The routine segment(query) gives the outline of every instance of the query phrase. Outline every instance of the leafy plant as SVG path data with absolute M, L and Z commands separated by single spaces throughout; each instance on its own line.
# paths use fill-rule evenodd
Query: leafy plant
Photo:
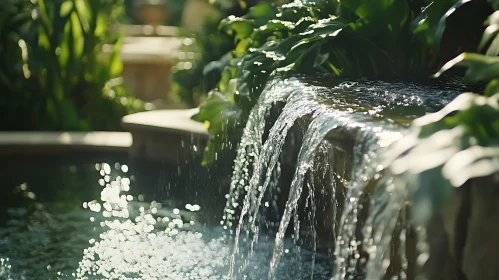
M 186 44 L 183 45 L 172 69 L 171 81 L 172 79 L 171 93 L 179 97 L 185 103 L 193 107 L 197 106 L 203 99 L 209 91 L 215 87 L 220 78 L 221 73 L 223 69 L 217 61 L 223 56 L 222 61 L 227 60 L 229 58 L 226 54 L 235 47 L 234 40 L 227 34 L 217 32 L 220 21 L 225 17 L 229 15 L 242 15 L 247 11 L 248 7 L 254 6 L 255 3 L 230 0 L 226 1 L 216 0 L 213 4 L 215 8 L 213 13 L 206 19 L 200 31 L 195 34 L 192 41 L 192 34 L 184 34 Z M 240 2 L 245 4 L 240 6 Z
M 436 69 L 439 64 L 437 49 L 445 26 L 440 28 L 434 26 L 446 23 L 445 17 L 451 17 L 445 8 L 458 8 L 456 1 L 448 0 L 442 9 L 433 9 L 435 2 L 398 0 L 382 1 L 348 0 L 342 1 L 320 0 L 318 1 L 297 1 L 277 7 L 269 3 L 263 3 L 254 7 L 243 17 L 230 16 L 221 22 L 219 29 L 232 36 L 236 45 L 234 49 L 215 64 L 215 69 L 223 69 L 217 90 L 220 94 L 206 100 L 195 120 L 209 123 L 211 137 L 204 160 L 205 164 L 212 162 L 217 152 L 222 152 L 215 147 L 228 147 L 222 143 L 239 127 L 244 124 L 249 111 L 253 106 L 269 78 L 276 72 L 282 74 L 324 72 L 343 77 L 362 77 L 402 76 L 412 73 L 423 73 Z M 239 115 L 239 119 L 232 122 L 221 123 L 212 120 L 213 114 L 209 114 L 210 102 L 221 103 L 220 95 L 224 97 L 224 103 L 232 116 Z
M 444 65 L 436 75 L 438 77 L 444 72 L 456 66 L 466 66 L 467 70 L 464 77 L 465 82 L 472 83 L 487 83 L 483 96 L 471 93 L 463 93 L 439 112 L 428 115 L 414 121 L 411 133 L 393 148 L 387 162 L 393 174 L 409 184 L 410 188 L 414 195 L 415 209 L 419 209 L 414 214 L 417 222 L 425 222 L 437 211 L 454 187 L 459 187 L 465 184 L 468 180 L 496 174 L 499 170 L 499 62 L 497 45 L 498 35 L 497 29 L 499 13 L 495 11 L 490 17 L 479 47 L 479 51 L 484 51 L 486 55 L 474 53 L 463 53 Z
M 118 129 L 120 120 L 123 115 L 142 109 L 142 104 L 129 95 L 123 86 L 120 77 L 122 66 L 119 56 L 120 46 L 120 35 L 111 30 L 111 26 L 123 11 L 122 0 L 101 0 L 97 1 L 79 0 L 38 0 L 33 2 L 12 0 L 6 3 L 7 7 L 0 12 L 0 17 L 13 20 L 19 17 L 15 13 L 20 11 L 30 19 L 19 25 L 7 25 L 3 34 L 10 43 L 16 41 L 19 49 L 7 66 L 17 66 L 13 71 L 3 71 L 8 78 L 1 81 L 6 90 L 0 103 L 1 111 L 8 117 L 1 125 L 1 129 L 12 129 L 113 130 Z M 14 110 L 20 107 L 29 108 L 24 119 L 16 119 L 20 114 Z M 102 49 L 110 43 L 115 43 L 109 56 L 102 56 Z M 1 52 L 1 58 L 7 59 L 7 53 Z M 17 103 L 17 108 L 12 106 Z
M 425 222 L 432 217 L 455 187 L 460 187 L 470 179 L 491 175 L 499 171 L 499 95 L 488 97 L 470 93 L 464 93 L 459 96 L 440 111 L 423 117 L 413 122 L 412 132 L 401 141 L 395 145 L 387 162 L 392 173 L 408 183 L 413 195 L 413 200 L 415 212 L 413 216 L 416 222 Z

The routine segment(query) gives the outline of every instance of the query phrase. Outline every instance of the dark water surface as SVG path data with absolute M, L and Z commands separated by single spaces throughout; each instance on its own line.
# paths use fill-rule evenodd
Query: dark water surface
M 227 242 L 222 228 L 219 223 L 225 202 L 224 187 L 230 177 L 218 168 L 217 172 L 194 166 L 173 167 L 161 164 L 131 162 L 125 157 L 96 157 L 80 156 L 78 157 L 2 158 L 0 168 L 0 279 L 224 279 L 227 274 L 232 242 Z M 241 273 L 241 279 L 261 279 L 266 277 L 268 263 L 273 247 L 273 238 L 262 236 L 263 241 L 246 272 Z M 282 262 L 280 279 L 307 279 L 311 268 L 307 263 L 307 251 L 303 250 L 301 259 L 297 259 L 290 244 L 289 257 Z M 328 277 L 329 257 L 323 256 L 324 267 L 320 265 L 320 254 L 319 265 L 315 265 L 315 278 Z

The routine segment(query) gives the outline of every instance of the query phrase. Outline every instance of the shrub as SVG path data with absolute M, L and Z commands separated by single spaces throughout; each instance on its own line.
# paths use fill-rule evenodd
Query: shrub
M 421 209 L 425 207 L 428 211 L 415 211 L 414 215 L 417 222 L 425 222 L 437 212 L 452 190 L 465 184 L 469 180 L 499 173 L 499 60 L 497 56 L 499 52 L 499 12 L 495 11 L 487 20 L 487 27 L 481 39 L 478 50 L 485 54 L 473 53 L 463 53 L 445 64 L 436 76 L 456 66 L 468 67 L 464 77 L 465 82 L 473 84 L 486 82 L 484 96 L 472 93 L 463 93 L 439 112 L 428 115 L 414 121 L 410 134 L 394 147 L 388 157 L 386 165 L 390 165 L 392 173 L 408 184 L 415 204 L 413 209 Z M 496 9 L 497 3 L 493 3 Z
M 122 0 L 66 0 L 40 0 L 34 1 L 10 0 L 1 4 L 0 19 L 0 35 L 4 49 L 0 49 L 0 59 L 2 59 L 0 89 L 2 93 L 0 99 L 0 129 L 9 130 L 118 130 L 121 117 L 131 112 L 142 110 L 142 103 L 130 96 L 120 79 L 122 64 L 119 56 L 121 37 L 113 28 L 113 24 L 123 11 Z M 115 44 L 109 57 L 102 56 L 102 49 L 107 44 Z
M 472 35 L 484 29 L 481 24 L 488 14 L 490 7 L 484 0 L 466 1 L 447 0 L 434 2 L 403 0 L 379 1 L 355 0 L 319 0 L 314 1 L 298 1 L 280 6 L 264 3 L 254 7 L 243 17 L 230 16 L 222 21 L 219 29 L 233 36 L 236 47 L 219 61 L 216 68 L 223 69 L 216 91 L 200 108 L 200 113 L 192 118 L 209 124 L 210 139 L 204 159 L 205 164 L 210 163 L 221 150 L 228 136 L 234 135 L 235 128 L 244 125 L 249 111 L 254 105 L 269 78 L 277 72 L 283 74 L 324 72 L 340 77 L 390 77 L 433 72 L 444 62 L 443 58 L 450 57 L 464 50 L 475 48 L 478 44 Z M 472 15 L 460 12 L 462 6 L 475 11 Z M 221 117 L 211 112 L 214 108 L 226 116 Z M 462 28 L 463 18 L 466 23 L 466 28 Z M 219 119 L 230 120 L 223 123 Z

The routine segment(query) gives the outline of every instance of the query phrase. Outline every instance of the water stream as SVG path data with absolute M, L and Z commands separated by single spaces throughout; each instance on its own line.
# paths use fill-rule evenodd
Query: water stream
M 280 259 L 284 251 L 284 240 L 292 221 L 292 233 L 298 260 L 300 256 L 300 215 L 298 210 L 304 186 L 308 189 L 307 203 L 309 223 L 313 225 L 317 215 L 315 202 L 316 198 L 312 167 L 320 144 L 328 137 L 339 138 L 339 145 L 345 145 L 345 141 L 352 145 L 353 164 L 349 174 L 343 174 L 343 187 L 347 191 L 343 202 L 331 202 L 343 206 L 343 210 L 335 208 L 334 215 L 341 215 L 339 225 L 332 229 L 334 238 L 333 279 L 382 279 L 394 258 L 399 267 L 395 273 L 401 279 L 406 279 L 408 262 L 405 250 L 407 233 L 410 229 L 407 222 L 406 192 L 404 187 L 396 185 L 389 176 L 384 176 L 384 167 L 380 164 L 383 150 L 402 137 L 407 126 L 413 118 L 439 109 L 460 92 L 442 87 L 423 86 L 419 84 L 369 81 L 320 84 L 306 78 L 289 79 L 284 83 L 275 82 L 265 92 L 264 96 L 254 108 L 261 108 L 263 102 L 266 112 L 274 102 L 269 96 L 286 92 L 286 103 L 263 145 L 264 126 L 249 119 L 234 166 L 248 162 L 248 157 L 254 163 L 250 172 L 236 168 L 232 180 L 233 186 L 241 182 L 240 193 L 244 186 L 245 194 L 234 235 L 234 248 L 231 259 L 229 277 L 237 279 L 246 270 L 259 239 L 260 225 L 265 223 L 261 206 L 266 193 L 277 187 L 277 183 L 281 174 L 277 172 L 287 134 L 298 119 L 309 119 L 310 123 L 303 137 L 291 184 L 287 188 L 289 192 L 276 234 L 268 275 L 268 279 L 277 279 Z M 317 241 L 315 225 L 309 229 L 312 240 L 312 279 Z M 245 152 L 250 135 L 245 135 L 250 132 L 259 138 L 251 143 L 257 153 L 249 154 Z M 392 253 L 393 234 L 397 235 L 398 252 Z M 240 242 L 246 242 L 249 249 L 245 254 L 240 252 Z M 338 190 L 334 179 L 329 183 L 334 195 Z M 331 173 L 339 177 L 331 163 Z M 237 201 L 238 196 L 228 198 L 233 202 Z M 330 134 L 338 131 L 335 136 Z M 270 205 L 267 200 L 264 205 Z M 231 209 L 233 215 L 236 209 Z
M 18 194 L 29 205 L 10 209 L 11 217 L 0 229 L 0 279 L 26 279 L 37 276 L 48 279 L 386 279 L 414 279 L 414 265 L 421 265 L 429 258 L 424 228 L 411 228 L 408 222 L 407 192 L 404 186 L 393 181 L 381 164 L 384 150 L 403 136 L 412 119 L 439 109 L 460 92 L 461 88 L 405 82 L 361 81 L 338 81 L 326 76 L 284 78 L 277 78 L 268 84 L 250 114 L 237 150 L 225 207 L 221 216 L 223 204 L 211 205 L 220 194 L 209 187 L 220 182 L 209 183 L 196 171 L 199 188 L 185 185 L 194 184 L 192 178 L 173 183 L 163 177 L 174 177 L 178 167 L 171 169 L 172 176 L 159 172 L 167 200 L 149 181 L 139 185 L 123 163 L 110 164 L 100 162 L 90 168 L 98 178 L 84 174 L 81 178 L 92 179 L 81 186 L 64 182 L 35 188 L 42 181 L 36 172 L 44 163 L 33 167 L 36 176 L 25 185 L 17 186 Z M 66 206 L 51 207 L 50 199 L 60 197 L 63 192 L 71 195 L 63 201 Z M 9 182 L 13 167 L 6 163 L 1 169 L 4 182 Z M 64 167 L 68 174 L 79 174 L 79 169 L 72 164 Z M 141 178 L 159 177 L 149 167 Z M 147 202 L 136 186 L 152 192 Z M 203 216 L 216 217 L 216 226 L 203 220 Z M 41 202 L 33 198 L 35 193 L 47 198 Z M 406 248 L 415 247 L 417 259 Z M 89 185 L 94 187 L 91 194 L 83 192 Z M 46 175 L 52 178 L 63 178 L 58 175 Z M 9 190 L 4 195 L 13 195 Z

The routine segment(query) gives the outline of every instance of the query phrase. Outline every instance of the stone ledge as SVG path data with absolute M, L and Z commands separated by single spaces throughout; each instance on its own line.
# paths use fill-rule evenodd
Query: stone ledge
M 132 133 L 133 137 L 133 144 L 130 150 L 129 155 L 134 158 L 165 161 L 174 164 L 179 164 L 184 163 L 190 159 L 197 158 L 201 156 L 208 137 L 208 133 L 206 128 L 203 124 L 190 119 L 199 109 L 188 109 L 186 110 L 160 110 L 138 113 L 126 116 L 122 120 L 122 127 Z
M 207 128 L 203 124 L 190 119 L 194 114 L 198 112 L 197 108 L 194 109 L 180 110 L 158 110 L 133 114 L 125 116 L 122 120 L 122 127 L 128 130 L 144 130 L 169 133 L 178 134 L 189 135 L 193 134 L 202 138 L 207 138 L 208 136 Z
M 126 132 L 54 132 L 44 131 L 40 132 L 36 131 L 16 132 L 5 131 L 0 133 L 0 155 L 33 154 L 60 154 L 76 152 L 107 152 L 126 153 L 132 145 L 132 137 L 130 133 Z

